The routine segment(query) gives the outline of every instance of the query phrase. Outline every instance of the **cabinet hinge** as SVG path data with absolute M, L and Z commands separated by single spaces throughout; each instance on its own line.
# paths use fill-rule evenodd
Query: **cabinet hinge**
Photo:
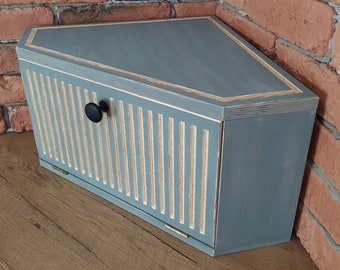
M 65 175 L 66 175 L 70 174 L 66 171 L 54 165 L 52 165 L 52 168 L 57 171 Z
M 190 237 L 189 236 L 189 235 L 183 232 L 172 226 L 168 224 L 165 224 L 165 227 L 178 234 L 186 238 Z

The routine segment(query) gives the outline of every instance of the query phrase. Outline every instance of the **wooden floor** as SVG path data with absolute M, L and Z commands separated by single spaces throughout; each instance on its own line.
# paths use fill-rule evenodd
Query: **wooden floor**
M 61 269 L 80 270 L 91 269 L 108 269 L 123 270 L 145 269 L 149 270 L 158 269 L 207 269 L 211 270 L 226 269 L 240 270 L 245 269 L 278 270 L 291 269 L 317 269 L 295 235 L 289 243 L 221 256 L 213 258 L 195 249 L 100 198 L 39 166 L 34 140 L 33 133 L 28 133 L 0 135 L 0 269 L 32 269 L 36 270 Z

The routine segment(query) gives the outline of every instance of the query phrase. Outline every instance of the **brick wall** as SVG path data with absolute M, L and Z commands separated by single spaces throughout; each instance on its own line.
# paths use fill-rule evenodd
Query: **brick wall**
M 216 15 L 224 21 L 308 87 L 320 97 L 320 102 L 305 174 L 295 226 L 296 233 L 307 250 L 320 269 L 340 269 L 340 131 L 340 8 L 340 0 L 301 0 L 297 1 L 287 0 L 224 0 L 217 8 Z
M 310 149 L 295 227 L 297 235 L 320 269 L 340 269 L 340 161 L 340 96 L 340 23 L 340 0 L 279 0 L 223 0 L 218 4 L 214 1 L 187 0 L 178 2 L 174 1 L 117 2 L 109 1 L 104 3 L 96 0 L 3 0 L 0 6 L 0 133 L 18 131 L 32 130 L 15 52 L 15 47 L 25 27 L 32 25 L 43 25 L 147 19 L 209 15 L 215 14 L 276 62 L 316 93 L 321 98 Z
M 83 23 L 93 23 L 115 21 L 152 19 L 176 17 L 214 15 L 217 5 L 217 1 L 212 1 L 202 2 L 193 0 L 177 2 L 164 0 L 135 1 L 118 1 L 86 0 L 2 0 L 0 4 L 0 133 L 11 132 L 20 132 L 32 129 L 24 91 L 21 81 L 19 69 L 15 51 L 17 43 L 26 27 L 31 26 Z

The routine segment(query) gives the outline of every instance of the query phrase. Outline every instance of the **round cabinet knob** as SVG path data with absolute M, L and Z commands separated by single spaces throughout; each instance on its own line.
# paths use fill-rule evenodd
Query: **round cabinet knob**
M 102 116 L 103 112 L 108 112 L 108 108 L 109 108 L 106 102 L 102 100 L 101 100 L 98 105 L 92 102 L 88 103 L 85 107 L 85 113 L 89 120 L 96 123 L 100 122 L 102 120 Z

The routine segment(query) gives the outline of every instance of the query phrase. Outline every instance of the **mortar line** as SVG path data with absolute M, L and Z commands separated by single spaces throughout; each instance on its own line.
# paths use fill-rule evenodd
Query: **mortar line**
M 168 1 L 170 2 L 170 18 L 175 18 L 177 17 L 175 7 L 175 1 L 177 0 L 172 0 Z
M 33 3 L 29 4 L 0 4 L 0 9 L 6 9 L 23 8 L 27 8 L 40 6 L 44 6 L 43 4 Z
M 286 40 L 281 37 L 277 37 L 277 42 L 292 48 L 301 53 L 311 57 L 312 58 L 317 61 L 323 63 L 329 63 L 330 61 L 330 57 L 331 51 L 328 47 L 328 50 L 325 56 L 319 56 L 312 52 L 304 49 L 297 45 Z
M 223 9 L 226 9 L 239 14 L 241 16 L 246 18 L 251 22 L 255 24 L 255 25 L 268 32 L 269 33 L 273 34 L 276 38 L 277 39 L 278 37 L 276 33 L 268 29 L 262 25 L 257 21 L 253 18 L 248 15 L 245 11 L 232 6 L 229 4 L 225 3 L 221 4 L 221 5 Z
M 340 193 L 339 191 L 334 185 L 323 170 L 319 167 L 317 165 L 312 159 L 308 159 L 307 162 L 308 166 L 309 164 L 313 170 L 326 185 L 328 188 L 332 197 L 338 201 L 340 204 Z
M 10 39 L 8 40 L 0 40 L 0 44 L 10 44 L 17 43 L 20 41 L 17 39 Z
M 6 9 L 23 8 L 42 7 L 50 7 L 55 6 L 59 7 L 66 6 L 74 7 L 87 6 L 92 4 L 93 6 L 93 3 L 85 3 L 80 1 L 76 3 L 61 3 L 63 2 L 57 3 L 40 3 L 20 4 L 0 4 L 0 9 Z M 112 3 L 110 0 L 106 2 L 100 2 L 95 4 L 103 4 Z M 120 1 L 115 1 L 114 3 L 123 3 Z M 130 1 L 133 2 L 135 1 Z
M 22 74 L 18 71 L 8 71 L 10 72 L 0 73 L 0 76 L 6 75 L 9 76 L 15 76 L 20 75 Z
M 222 9 L 226 9 L 231 11 L 236 12 L 243 16 L 247 16 L 246 12 L 244 10 L 240 9 L 237 8 L 229 4 L 230 3 L 223 2 L 223 0 L 221 0 L 220 3 L 220 4 L 222 8 Z M 250 19 L 249 15 L 248 18 Z
M 23 102 L 13 102 L 1 104 L 0 106 L 8 107 L 9 106 L 14 106 L 27 105 L 27 102 L 25 101 L 21 101 Z
M 125 4 L 142 3 L 162 3 L 171 1 L 176 2 L 176 0 L 135 0 L 137 1 L 131 0 L 126 1 L 118 0 L 108 0 L 110 1 L 102 2 L 97 3 L 100 4 Z M 208 1 L 210 0 L 206 0 Z
M 316 120 L 320 121 L 322 125 L 323 125 L 332 132 L 336 139 L 339 140 L 340 140 L 340 131 L 337 129 L 338 128 L 326 120 L 321 117 L 321 116 L 317 114 L 316 116 Z
M 327 242 L 333 247 L 335 251 L 340 252 L 340 246 L 334 239 L 328 231 L 314 214 L 302 201 L 303 206 L 307 213 L 316 223 L 321 230 L 325 237 Z

